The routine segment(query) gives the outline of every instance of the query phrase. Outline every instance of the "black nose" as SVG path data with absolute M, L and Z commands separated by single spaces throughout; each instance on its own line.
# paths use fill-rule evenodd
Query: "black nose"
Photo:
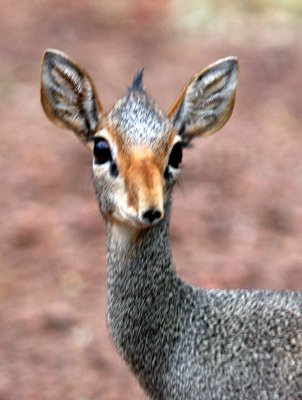
M 155 209 L 150 209 L 143 213 L 142 218 L 148 222 L 148 223 L 152 223 L 156 220 L 160 218 L 161 218 L 162 214 L 159 210 Z

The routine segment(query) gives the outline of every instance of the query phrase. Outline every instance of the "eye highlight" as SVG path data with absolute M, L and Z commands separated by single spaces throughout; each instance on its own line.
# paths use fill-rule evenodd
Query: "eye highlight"
M 95 161 L 98 164 L 104 164 L 107 162 L 112 160 L 112 157 L 110 147 L 107 141 L 103 138 L 98 138 L 100 139 L 95 139 L 94 150 L 93 150 Z
M 168 164 L 172 167 L 178 169 L 180 164 L 182 160 L 182 146 L 181 142 L 177 142 L 173 147 L 171 152 L 169 158 Z

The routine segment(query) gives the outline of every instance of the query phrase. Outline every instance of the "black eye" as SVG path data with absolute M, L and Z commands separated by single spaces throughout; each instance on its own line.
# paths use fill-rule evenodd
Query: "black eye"
M 112 160 L 110 147 L 108 143 L 105 139 L 101 138 L 95 140 L 94 149 L 94 154 L 95 162 L 98 164 L 103 164 L 107 162 Z
M 180 142 L 177 142 L 172 149 L 171 154 L 170 152 L 169 160 L 168 164 L 174 168 L 179 168 L 179 164 L 181 163 L 182 159 L 182 146 Z

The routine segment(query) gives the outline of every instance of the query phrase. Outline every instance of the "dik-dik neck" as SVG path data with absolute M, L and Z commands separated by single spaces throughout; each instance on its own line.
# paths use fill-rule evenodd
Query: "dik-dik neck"
M 108 224 L 108 321 L 110 331 L 117 348 L 135 372 L 145 380 L 145 376 L 153 369 L 152 360 L 164 360 L 164 353 L 171 354 L 168 349 L 171 342 L 171 337 L 177 329 L 181 299 L 181 283 L 174 270 L 172 265 L 168 233 L 168 217 L 169 213 L 167 209 L 165 218 L 152 228 L 146 229 L 138 233 L 134 230 L 113 224 Z M 160 359 L 156 354 L 161 353 Z

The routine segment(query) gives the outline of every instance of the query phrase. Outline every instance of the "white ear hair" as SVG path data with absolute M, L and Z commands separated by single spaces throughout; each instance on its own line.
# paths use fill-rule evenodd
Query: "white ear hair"
M 212 134 L 221 128 L 228 120 L 232 112 L 234 104 L 236 88 L 238 77 L 238 63 L 236 57 L 227 57 L 211 65 L 202 71 L 194 75 L 190 82 L 186 86 L 168 113 L 174 125 L 182 137 L 185 143 L 189 142 L 193 137 L 202 135 L 206 136 Z

